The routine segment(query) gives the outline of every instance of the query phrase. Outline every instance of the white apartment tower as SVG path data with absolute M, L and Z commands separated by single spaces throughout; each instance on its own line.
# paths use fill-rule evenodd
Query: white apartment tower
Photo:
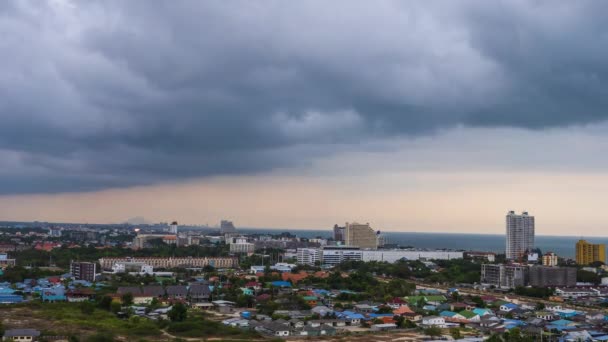
M 524 212 L 520 215 L 516 215 L 514 211 L 509 211 L 506 217 L 506 258 L 512 260 L 517 260 L 523 257 L 527 251 L 531 251 L 534 247 L 535 225 L 534 216 L 530 216 L 528 212 Z

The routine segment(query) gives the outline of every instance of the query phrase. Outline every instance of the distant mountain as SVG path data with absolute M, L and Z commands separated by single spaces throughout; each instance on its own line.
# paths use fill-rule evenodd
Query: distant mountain
M 137 216 L 139 217 L 134 217 L 129 219 L 125 221 L 126 224 L 135 225 L 140 225 L 147 224 L 151 223 L 144 218 L 145 217 Z

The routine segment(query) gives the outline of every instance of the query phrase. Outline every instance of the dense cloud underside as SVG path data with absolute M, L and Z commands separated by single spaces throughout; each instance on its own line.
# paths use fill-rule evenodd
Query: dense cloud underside
M 445 2 L 361 1 L 22 1 L 0 1 L 0 193 L 81 191 L 155 183 L 215 175 L 260 173 L 280 167 L 294 167 L 345 148 L 357 149 L 377 139 L 426 135 L 457 126 L 510 127 L 541 129 L 599 122 L 608 117 L 608 23 L 605 19 L 608 2 L 560 1 Z

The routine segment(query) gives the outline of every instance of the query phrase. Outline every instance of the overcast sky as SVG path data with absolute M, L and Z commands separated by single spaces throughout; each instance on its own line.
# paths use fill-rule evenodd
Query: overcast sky
M 120 222 L 139 215 L 153 222 L 174 220 L 194 224 L 216 224 L 222 218 L 233 219 L 237 226 L 323 228 L 347 221 L 365 221 L 382 230 L 503 233 L 505 212 L 527 210 L 537 216 L 537 231 L 542 234 L 605 235 L 608 213 L 602 206 L 608 199 L 608 123 L 608 41 L 607 2 L 595 1 L 185 1 L 8 1 L 0 4 L 0 220 L 51 220 L 89 222 Z

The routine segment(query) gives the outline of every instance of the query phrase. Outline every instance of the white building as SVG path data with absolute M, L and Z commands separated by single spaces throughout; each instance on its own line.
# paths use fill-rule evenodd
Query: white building
M 362 260 L 362 251 L 358 247 L 342 246 L 327 246 L 322 249 L 322 261 L 324 265 L 336 265 L 348 260 Z
M 512 260 L 516 260 L 521 258 L 525 255 L 526 251 L 530 251 L 534 248 L 535 228 L 535 223 L 534 216 L 530 216 L 528 212 L 524 212 L 520 215 L 516 215 L 514 211 L 509 211 L 506 217 L 506 257 Z
M 426 316 L 428 317 L 423 317 L 422 321 L 422 325 L 430 327 L 431 326 L 435 326 L 441 328 L 445 328 L 446 326 L 445 318 L 437 316 Z
M 314 248 L 297 248 L 297 263 L 303 265 L 309 265 L 314 266 L 318 262 L 322 262 L 322 254 L 320 249 Z
M 112 273 L 124 273 L 145 274 L 153 274 L 153 266 L 149 265 L 143 262 L 116 262 L 112 267 Z
M 177 234 L 178 232 L 178 225 L 176 221 L 175 221 L 173 222 L 172 222 L 169 228 L 169 232 L 172 234 Z
M 555 253 L 551 252 L 548 252 L 542 256 L 542 264 L 545 266 L 557 266 L 558 264 L 558 257 Z
M 440 260 L 463 259 L 463 252 L 449 251 L 432 251 L 410 250 L 365 250 L 361 252 L 361 261 L 382 261 L 390 263 L 394 263 L 399 260 L 405 259 L 406 260 L 418 260 L 422 259 L 429 260 L 433 260 L 435 259 Z
M 246 243 L 234 243 L 230 244 L 230 252 L 233 253 L 244 253 L 249 254 L 253 253 L 255 249 L 255 245 L 253 243 L 249 243 L 245 242 Z

